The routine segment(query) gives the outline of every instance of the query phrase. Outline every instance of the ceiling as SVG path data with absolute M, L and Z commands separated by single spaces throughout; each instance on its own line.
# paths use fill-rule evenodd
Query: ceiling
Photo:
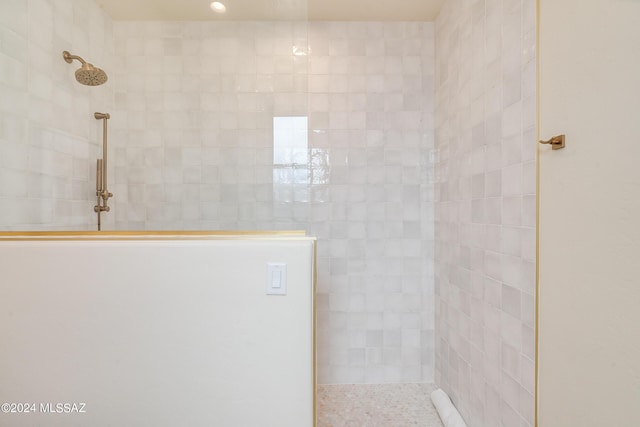
M 235 20 L 283 20 L 306 19 L 317 21 L 433 21 L 445 0 L 218 0 L 226 5 L 228 11 L 224 14 L 213 13 L 209 7 L 211 0 L 96 0 L 114 20 L 160 20 L 164 21 Z

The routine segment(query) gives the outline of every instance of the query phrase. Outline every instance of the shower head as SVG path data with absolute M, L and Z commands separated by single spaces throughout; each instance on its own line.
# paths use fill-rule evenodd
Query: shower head
M 97 86 L 105 83 L 108 79 L 106 73 L 101 69 L 85 61 L 80 56 L 72 55 L 67 51 L 63 51 L 63 57 L 66 62 L 70 64 L 72 63 L 73 59 L 77 59 L 82 65 L 75 73 L 76 80 L 83 85 L 92 86 Z
M 76 70 L 75 74 L 76 80 L 80 83 L 84 85 L 91 86 L 97 86 L 105 83 L 108 79 L 107 75 L 102 69 L 95 67 L 91 64 L 85 62 L 80 69 Z

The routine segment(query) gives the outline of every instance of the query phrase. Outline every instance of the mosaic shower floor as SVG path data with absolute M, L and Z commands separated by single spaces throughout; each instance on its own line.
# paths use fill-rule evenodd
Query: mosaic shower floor
M 409 426 L 432 427 L 443 427 L 436 410 L 431 401 L 430 394 L 437 388 L 432 384 L 358 384 L 356 385 L 319 385 L 317 391 L 317 412 L 318 418 L 317 427 L 402 427 Z

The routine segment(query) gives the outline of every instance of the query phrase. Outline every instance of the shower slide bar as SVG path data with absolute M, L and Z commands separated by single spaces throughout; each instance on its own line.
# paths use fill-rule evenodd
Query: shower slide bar
M 94 116 L 96 120 L 103 120 L 103 158 L 97 160 L 96 177 L 96 189 L 97 203 L 94 207 L 94 210 L 97 214 L 98 231 L 101 231 L 101 212 L 110 212 L 110 208 L 108 205 L 108 199 L 114 195 L 108 191 L 107 168 L 108 168 L 107 155 L 107 120 L 110 119 L 110 113 L 105 113 L 95 112 Z

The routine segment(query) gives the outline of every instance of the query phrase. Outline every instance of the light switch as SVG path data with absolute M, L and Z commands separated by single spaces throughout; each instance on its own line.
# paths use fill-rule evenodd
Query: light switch
M 286 295 L 287 291 L 287 265 L 284 263 L 267 263 L 267 292 L 265 292 L 269 295 Z
M 281 273 L 280 269 L 273 269 L 271 273 L 272 273 L 271 278 L 271 287 L 275 289 L 280 289 L 281 287 Z

